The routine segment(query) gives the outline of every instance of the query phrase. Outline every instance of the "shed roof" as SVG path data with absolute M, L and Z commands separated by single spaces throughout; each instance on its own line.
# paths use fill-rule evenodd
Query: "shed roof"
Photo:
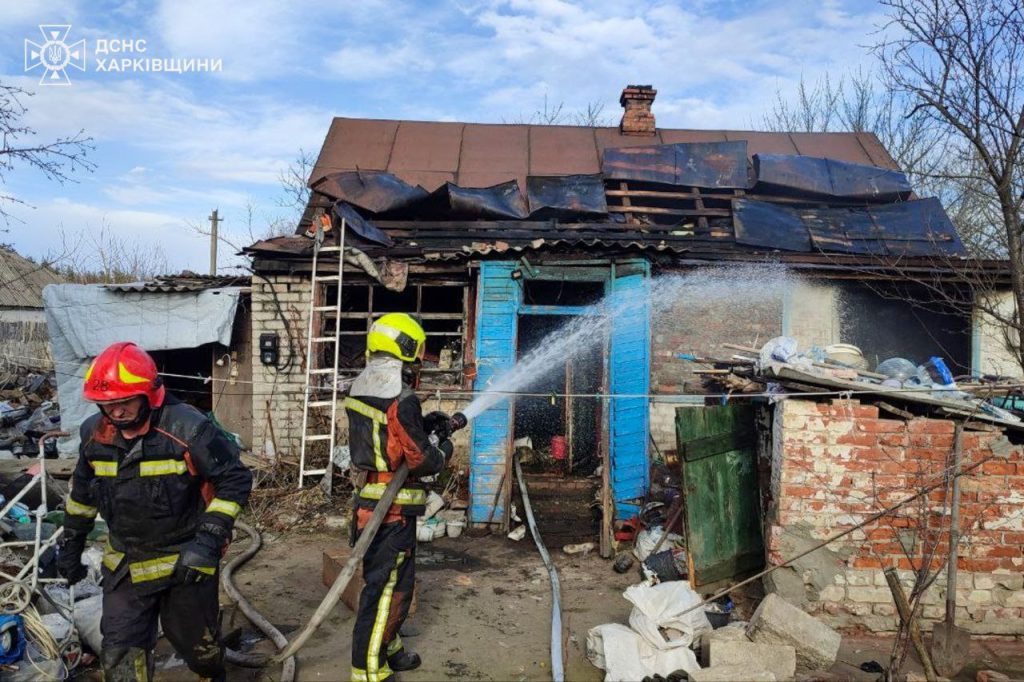
M 25 258 L 8 248 L 0 246 L 0 308 L 28 308 L 43 309 L 42 290 L 46 285 L 64 283 L 64 279 L 46 264 L 36 263 Z
M 658 129 L 654 136 L 622 135 L 617 127 L 587 127 L 552 125 L 491 124 L 358 119 L 334 117 L 310 179 L 310 185 L 331 172 L 358 170 L 388 171 L 406 182 L 433 191 L 448 181 L 463 187 L 487 187 L 514 179 L 525 189 L 527 176 L 589 174 L 601 172 L 601 157 L 605 148 L 697 142 L 746 141 L 748 154 L 793 154 L 827 158 L 897 170 L 895 161 L 873 133 L 798 133 L 722 130 Z

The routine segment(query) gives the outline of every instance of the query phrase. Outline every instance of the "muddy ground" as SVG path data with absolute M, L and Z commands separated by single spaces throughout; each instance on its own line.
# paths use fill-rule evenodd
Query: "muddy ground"
M 404 682 L 439 680 L 550 680 L 550 590 L 547 574 L 529 537 L 516 544 L 500 536 L 474 537 L 464 536 L 421 545 L 418 551 L 418 611 L 407 622 L 406 644 L 424 658 L 421 669 L 401 675 Z M 343 545 L 337 533 L 295 534 L 267 537 L 263 550 L 238 573 L 238 588 L 290 639 L 305 623 L 328 589 L 320 582 L 323 548 Z M 585 653 L 586 633 L 590 627 L 607 622 L 627 622 L 630 606 L 620 593 L 637 578 L 635 573 L 615 574 L 610 563 L 592 554 L 585 557 L 569 556 L 556 549 L 552 553 L 559 570 L 567 641 L 566 679 L 581 682 L 602 680 L 604 674 L 587 661 Z M 341 604 L 299 655 L 298 680 L 348 680 L 353 614 Z M 887 663 L 891 641 L 884 637 L 846 636 L 830 680 L 876 680 L 879 675 L 862 672 L 858 665 L 869 660 Z M 977 669 L 994 668 L 1024 679 L 1024 645 L 1016 641 L 976 640 L 971 650 L 975 661 L 955 679 L 972 680 Z M 157 680 L 194 680 L 161 640 Z M 261 672 L 231 667 L 229 680 L 278 680 L 279 668 Z M 225 630 L 238 626 L 251 630 L 245 618 L 230 605 L 225 605 Z M 255 642 L 252 651 L 271 651 L 268 642 Z M 921 669 L 910 661 L 907 669 Z

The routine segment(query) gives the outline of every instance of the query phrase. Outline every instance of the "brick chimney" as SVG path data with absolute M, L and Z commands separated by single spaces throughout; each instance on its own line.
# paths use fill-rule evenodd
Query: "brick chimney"
M 628 85 L 622 92 L 619 103 L 623 106 L 624 112 L 620 124 L 620 132 L 624 135 L 647 136 L 653 136 L 656 130 L 655 117 L 651 110 L 652 105 L 657 93 L 651 85 Z

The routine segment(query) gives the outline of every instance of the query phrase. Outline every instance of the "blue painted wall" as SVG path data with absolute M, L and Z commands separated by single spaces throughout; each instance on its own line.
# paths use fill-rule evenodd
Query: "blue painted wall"
M 644 496 L 649 484 L 647 451 L 649 422 L 648 398 L 650 369 L 650 328 L 648 296 L 649 265 L 645 260 L 616 265 L 610 281 L 608 303 L 618 309 L 623 301 L 627 304 L 613 320 L 609 343 L 610 353 L 606 367 L 610 392 L 614 394 L 634 394 L 642 397 L 607 400 L 611 469 L 610 475 L 618 518 L 630 518 L 639 511 L 635 500 Z M 510 275 L 518 264 L 510 261 L 481 262 L 477 300 L 476 359 L 478 372 L 474 385 L 476 391 L 486 390 L 490 379 L 514 365 L 517 353 L 517 325 L 520 312 L 538 314 L 537 306 L 523 310 L 521 287 Z M 470 486 L 470 520 L 475 523 L 486 523 L 494 507 L 493 521 L 501 521 L 504 514 L 504 501 L 499 492 L 511 447 L 513 418 L 511 400 L 505 400 L 477 417 L 472 424 Z M 570 310 L 558 309 L 558 314 L 573 314 Z
M 609 388 L 612 395 L 630 394 L 641 397 L 616 398 L 610 399 L 609 434 L 612 485 L 617 518 L 627 519 L 639 512 L 639 505 L 634 500 L 643 497 L 649 486 L 649 463 L 647 453 L 649 438 L 649 405 L 650 353 L 649 264 L 644 260 L 627 266 L 616 264 L 609 303 L 620 311 L 613 319 L 610 342 L 609 369 Z
M 514 365 L 516 357 L 517 315 L 521 296 L 519 284 L 510 277 L 516 266 L 514 262 L 481 262 L 478 285 L 476 344 L 477 377 L 474 383 L 474 391 L 485 390 L 491 378 Z M 506 468 L 506 459 L 511 448 L 512 407 L 510 400 L 505 400 L 480 415 L 472 423 L 470 485 L 470 521 L 476 523 L 486 523 L 494 507 L 493 520 L 501 523 L 504 513 L 504 501 L 499 491 Z

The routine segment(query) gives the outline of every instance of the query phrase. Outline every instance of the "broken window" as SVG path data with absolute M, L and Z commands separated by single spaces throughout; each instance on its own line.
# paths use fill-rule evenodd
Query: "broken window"
M 394 312 L 404 312 L 418 317 L 426 333 L 426 344 L 421 381 L 422 386 L 448 386 L 460 384 L 465 340 L 467 300 L 467 286 L 460 283 L 439 284 L 410 284 L 401 292 L 392 291 L 381 286 L 361 284 L 343 285 L 342 290 L 340 319 L 330 312 L 323 315 L 323 335 L 338 337 L 339 373 L 343 375 L 354 375 L 365 366 L 366 338 L 373 320 L 381 315 Z M 337 298 L 338 286 L 328 284 L 324 288 L 323 305 L 333 305 Z M 320 366 L 331 366 L 333 359 L 330 355 L 334 350 L 331 344 L 323 344 Z

